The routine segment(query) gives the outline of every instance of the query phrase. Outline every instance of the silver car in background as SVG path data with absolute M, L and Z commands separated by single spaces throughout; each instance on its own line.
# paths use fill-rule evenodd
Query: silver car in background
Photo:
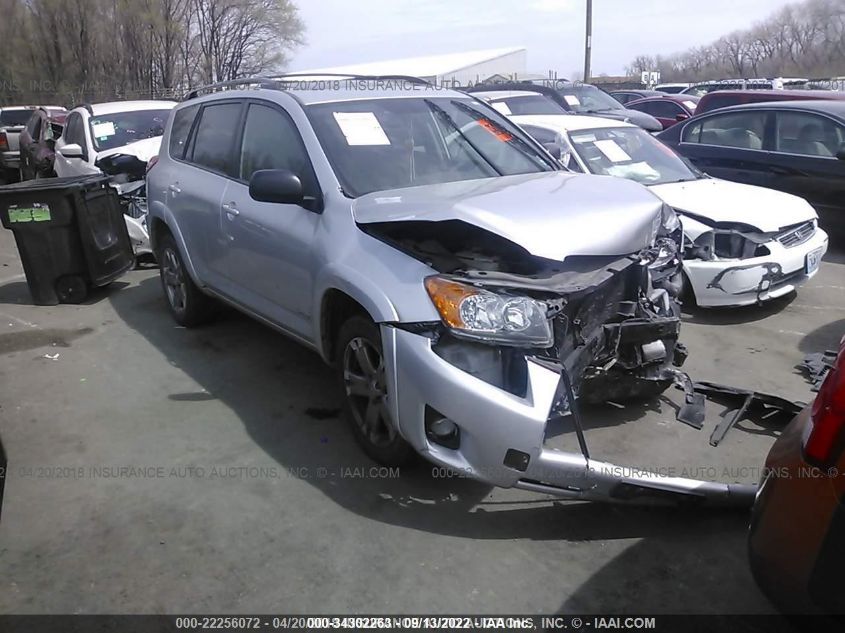
M 622 476 L 616 467 L 590 458 L 580 430 L 581 452 L 567 453 L 545 447 L 550 420 L 565 419 L 580 429 L 577 401 L 633 398 L 660 393 L 683 375 L 674 367 L 684 360 L 678 311 L 680 226 L 675 213 L 644 187 L 622 179 L 565 173 L 543 147 L 489 106 L 467 94 L 435 89 L 412 80 L 353 78 L 314 82 L 291 77 L 222 83 L 194 93 L 176 108 L 164 134 L 160 156 L 148 175 L 150 233 L 168 306 L 178 323 L 193 327 L 210 318 L 209 297 L 220 299 L 317 351 L 338 373 L 345 389 L 347 414 L 356 439 L 371 457 L 388 465 L 401 463 L 417 452 L 433 463 L 495 485 L 536 490 L 568 498 L 624 501 L 693 496 L 704 501 L 724 501 L 737 491 L 730 486 L 687 479 Z

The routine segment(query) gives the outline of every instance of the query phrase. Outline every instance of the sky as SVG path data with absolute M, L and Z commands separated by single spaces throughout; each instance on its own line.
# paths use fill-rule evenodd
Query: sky
M 583 71 L 586 0 L 295 0 L 306 26 L 306 44 L 295 52 L 288 67 L 291 71 L 416 56 L 458 52 L 468 50 L 522 46 L 528 49 L 528 72 L 556 71 L 562 76 L 572 76 Z M 638 54 L 670 54 L 710 42 L 735 30 L 749 28 L 786 4 L 791 0 L 593 0 L 593 74 L 620 75 Z

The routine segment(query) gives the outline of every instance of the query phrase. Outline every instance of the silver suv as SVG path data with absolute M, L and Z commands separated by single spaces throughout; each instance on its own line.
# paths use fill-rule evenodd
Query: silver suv
M 727 496 L 728 487 L 681 479 L 659 482 L 634 476 L 621 480 L 613 466 L 589 459 L 584 443 L 580 454 L 554 451 L 544 445 L 551 419 L 572 419 L 580 430 L 576 399 L 605 400 L 659 393 L 677 379 L 679 318 L 675 296 L 679 290 L 678 222 L 672 211 L 644 188 L 627 180 L 567 173 L 552 156 L 556 148 L 544 148 L 493 109 L 470 95 L 438 89 L 412 80 L 351 78 L 312 82 L 290 78 L 252 81 L 251 88 L 218 85 L 179 104 L 168 121 L 160 155 L 148 175 L 150 230 L 168 306 L 178 323 L 192 327 L 211 317 L 210 298 L 223 301 L 312 348 L 336 369 L 345 388 L 347 413 L 355 436 L 369 456 L 383 463 L 400 464 L 417 452 L 436 464 L 505 488 L 514 486 L 583 499 L 629 498 L 668 493 Z

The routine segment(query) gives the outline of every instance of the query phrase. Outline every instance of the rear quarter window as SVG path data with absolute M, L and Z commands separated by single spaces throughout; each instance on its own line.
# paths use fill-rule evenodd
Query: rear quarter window
M 169 142 L 169 153 L 172 158 L 181 159 L 184 157 L 188 138 L 199 108 L 198 104 L 178 110 L 174 115 L 174 119 L 172 124 Z
M 240 102 L 213 103 L 203 107 L 197 127 L 193 137 L 190 162 L 231 177 L 237 177 L 233 159 L 234 140 L 238 132 L 238 122 L 242 106 Z

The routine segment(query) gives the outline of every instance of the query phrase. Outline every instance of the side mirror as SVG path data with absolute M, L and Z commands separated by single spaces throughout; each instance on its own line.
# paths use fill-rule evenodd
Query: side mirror
M 75 144 L 69 144 L 59 149 L 59 153 L 64 157 L 70 159 L 83 157 L 83 150 L 79 144 L 73 143 Z
M 555 159 L 560 160 L 562 156 L 562 147 L 557 143 L 544 143 L 543 146 Z
M 687 114 L 681 113 L 676 115 L 676 121 L 681 122 L 679 121 L 684 121 L 690 118 L 691 117 Z
M 283 169 L 269 169 L 254 172 L 249 182 L 249 194 L 253 200 L 264 202 L 301 205 L 304 201 L 304 192 L 300 178 L 291 171 Z
M 840 160 L 841 160 L 845 161 L 845 145 L 843 145 L 840 149 L 836 155 L 836 157 Z

